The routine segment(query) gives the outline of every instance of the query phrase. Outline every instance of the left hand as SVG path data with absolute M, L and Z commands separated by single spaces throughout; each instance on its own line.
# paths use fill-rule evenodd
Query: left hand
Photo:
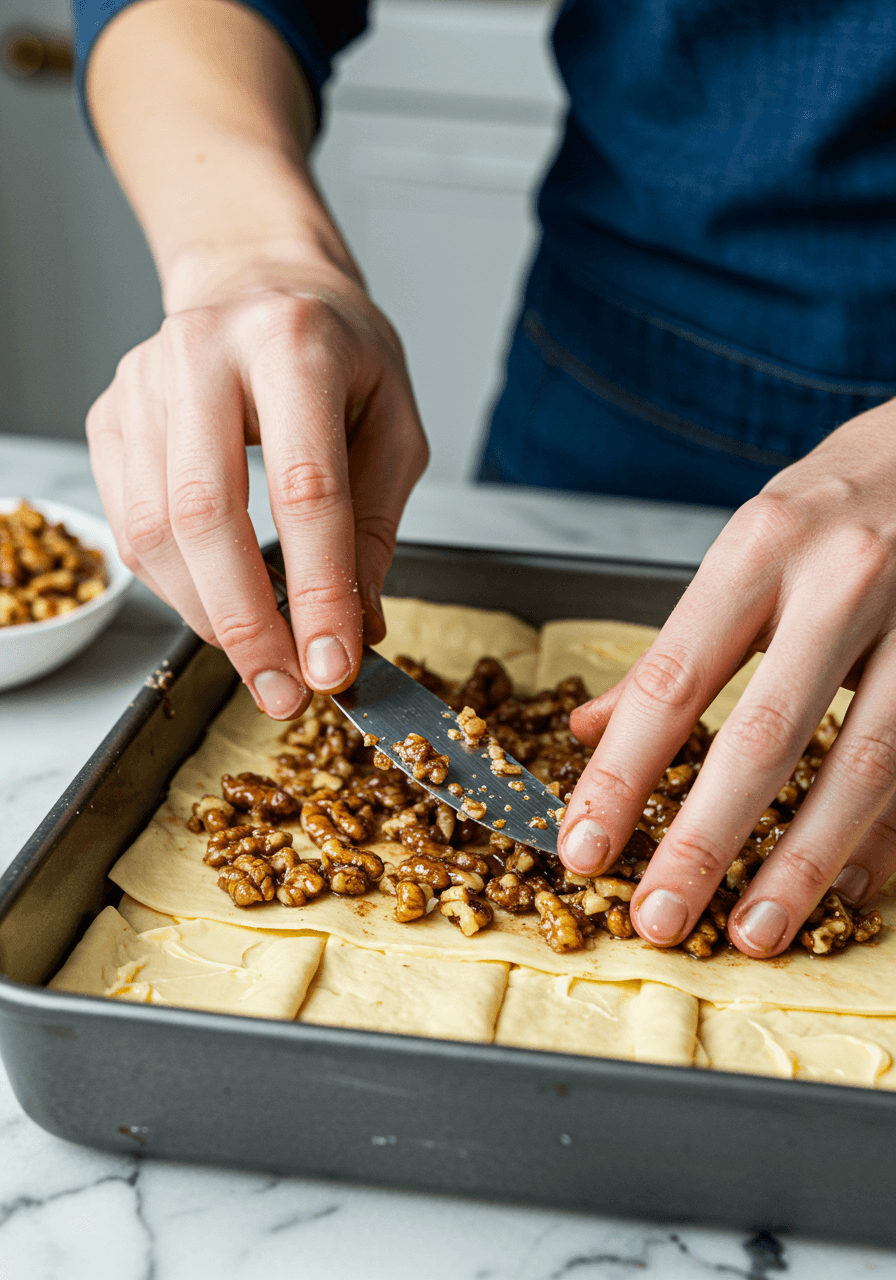
M 686 802 L 650 862 L 631 903 L 633 925 L 641 936 L 657 946 L 673 946 L 689 934 L 758 820 L 789 776 L 840 685 L 857 691 L 839 734 L 798 814 L 728 918 L 730 939 L 747 956 L 770 957 L 784 950 L 834 881 L 842 898 L 857 906 L 869 900 L 896 868 L 896 403 L 892 400 L 846 423 L 800 461 L 778 474 L 732 517 L 651 648 L 616 687 L 574 712 L 570 724 L 578 739 L 597 747 L 573 795 L 560 831 L 560 858 L 574 872 L 592 876 L 610 867 L 626 844 L 656 783 L 707 706 L 751 652 L 767 655 L 714 742 Z

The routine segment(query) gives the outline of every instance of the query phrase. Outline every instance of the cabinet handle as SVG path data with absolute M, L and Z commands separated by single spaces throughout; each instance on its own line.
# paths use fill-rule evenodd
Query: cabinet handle
M 59 31 L 20 28 L 7 32 L 0 42 L 0 60 L 6 73 L 19 80 L 57 81 L 70 79 L 73 71 L 74 59 L 71 41 L 67 33 Z

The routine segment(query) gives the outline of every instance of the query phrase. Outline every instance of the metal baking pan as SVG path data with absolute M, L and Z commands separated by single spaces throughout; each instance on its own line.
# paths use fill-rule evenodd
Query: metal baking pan
M 234 684 L 234 673 L 221 653 L 188 634 L 169 655 L 170 687 L 143 690 L 0 879 L 0 1050 L 14 1089 L 28 1115 L 57 1136 L 106 1150 L 230 1166 L 624 1215 L 790 1232 L 888 1245 L 896 1245 L 896 1095 L 868 1090 L 298 1024 L 114 1002 L 42 989 L 85 926 L 117 892 L 105 877 L 114 861 L 155 809 L 173 772 L 195 745 Z M 386 587 L 391 593 L 505 609 L 535 623 L 566 616 L 610 617 L 661 624 L 693 573 L 693 568 L 401 545 Z M 259 1082 L 275 1082 L 269 1105 L 259 1105 Z

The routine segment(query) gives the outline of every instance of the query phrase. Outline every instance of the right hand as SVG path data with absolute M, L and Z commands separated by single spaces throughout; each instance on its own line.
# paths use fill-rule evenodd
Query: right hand
M 93 471 L 124 562 L 204 639 L 223 647 L 260 706 L 276 719 L 293 718 L 308 704 L 311 690 L 334 693 L 348 686 L 357 672 L 363 641 L 376 643 L 386 634 L 378 594 L 391 559 L 402 508 L 429 457 L 398 337 L 357 279 L 332 265 L 291 261 L 241 268 L 182 302 L 157 334 L 123 357 L 112 383 L 90 410 L 87 423 Z M 247 511 L 248 483 L 245 445 L 263 445 L 272 511 L 281 540 L 289 589 L 292 631 L 279 612 Z

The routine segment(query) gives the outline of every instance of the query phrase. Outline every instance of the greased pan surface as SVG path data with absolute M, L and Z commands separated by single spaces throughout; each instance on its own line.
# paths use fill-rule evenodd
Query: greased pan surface
M 36 1122 L 66 1139 L 114 1151 L 141 1151 L 161 1157 L 635 1216 L 794 1232 L 896 1245 L 896 1095 L 867 1090 L 424 1039 L 112 1002 L 47 991 L 40 987 L 106 899 L 108 869 L 153 811 L 170 775 L 194 746 L 233 686 L 234 672 L 220 653 L 188 635 L 169 655 L 170 686 L 144 689 L 32 837 L 0 882 L 0 1050 L 20 1102 Z M 691 577 L 691 569 L 402 545 L 385 588 L 391 593 L 508 610 L 536 624 L 559 617 L 590 616 L 660 624 Z M 277 1080 L 276 1107 L 258 1107 L 258 1080 Z

